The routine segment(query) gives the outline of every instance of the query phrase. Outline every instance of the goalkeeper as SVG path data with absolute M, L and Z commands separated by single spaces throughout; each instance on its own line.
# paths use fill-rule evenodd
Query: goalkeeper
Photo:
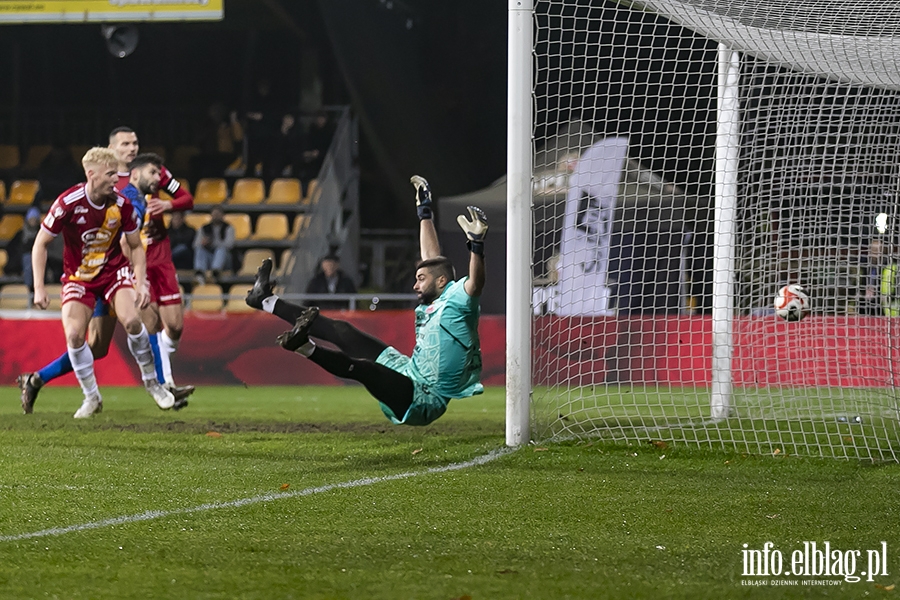
M 442 256 L 433 220 L 431 192 L 427 180 L 415 175 L 411 180 L 416 189 L 417 210 L 420 221 L 420 247 L 422 260 L 417 266 L 414 289 L 421 304 L 415 309 L 415 346 L 410 357 L 345 322 L 319 315 L 318 308 L 294 305 L 278 298 L 272 291 L 274 284 L 270 279 L 272 264 L 267 258 L 258 271 L 256 280 L 246 299 L 249 306 L 271 313 L 295 325 L 276 340 L 282 347 L 305 356 L 335 376 L 360 382 L 378 400 L 385 415 L 395 424 L 426 425 L 443 415 L 451 398 L 469 397 L 483 392 L 480 380 L 482 360 L 477 329 L 480 311 L 479 299 L 485 283 L 484 240 L 488 228 L 486 216 L 478 207 L 468 207 L 470 219 L 460 216 L 457 220 L 467 237 L 470 254 L 468 276 L 456 281 L 452 264 Z M 311 337 L 330 342 L 338 347 L 339 351 L 317 346 Z

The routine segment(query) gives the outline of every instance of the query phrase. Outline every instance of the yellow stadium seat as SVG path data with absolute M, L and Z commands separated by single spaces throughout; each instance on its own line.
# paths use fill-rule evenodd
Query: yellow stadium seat
M 283 251 L 277 268 L 275 272 L 276 277 L 282 277 L 291 271 L 295 260 L 293 249 L 288 248 Z
M 300 202 L 302 198 L 301 187 L 299 179 L 293 178 L 281 178 L 273 180 L 270 189 L 267 204 L 296 204 Z
M 263 181 L 257 178 L 243 178 L 236 181 L 233 188 L 230 204 L 259 204 L 263 202 L 265 198 L 265 189 Z
M 194 199 L 196 204 L 221 204 L 226 200 L 228 193 L 226 180 L 222 178 L 205 178 L 198 181 Z
M 7 197 L 7 192 L 5 182 L 2 180 L 0 180 L 0 203 L 2 203 L 6 201 Z
M 9 194 L 8 205 L 29 205 L 33 203 L 36 194 L 39 188 L 39 183 L 35 180 L 17 180 L 13 182 Z
M 293 227 L 291 234 L 291 238 L 297 238 L 305 232 L 308 227 L 309 223 L 309 216 L 300 214 L 296 216 L 294 220 Z
M 251 222 L 249 214 L 245 213 L 226 213 L 223 218 L 227 223 L 231 224 L 235 232 L 235 240 L 244 240 L 249 238 L 251 234 Z
M 0 249 L 0 274 L 2 274 L 8 261 L 8 252 L 4 249 Z
M 280 241 L 289 239 L 289 226 L 287 217 L 282 214 L 266 213 L 259 216 L 257 221 L 256 228 L 250 239 L 255 240 L 275 240 Z
M 60 311 L 62 306 L 61 295 L 62 284 L 50 284 L 45 286 L 46 292 L 48 296 L 50 303 L 47 310 Z
M 29 148 L 26 154 L 26 158 L 22 168 L 27 170 L 36 171 L 40 166 L 44 159 L 49 155 L 52 150 L 52 145 L 34 145 Z
M 312 179 L 309 183 L 306 196 L 303 200 L 303 204 L 314 204 L 318 201 L 321 191 L 317 179 Z
M 0 220 L 0 241 L 10 241 L 14 236 L 22 227 L 24 223 L 24 218 L 22 215 L 10 214 L 6 214 Z
M 0 145 L 0 170 L 4 170 L 13 169 L 19 166 L 20 162 L 20 152 L 18 147 L 14 145 Z
M 223 306 L 223 291 L 221 286 L 217 284 L 205 284 L 195 286 L 192 292 L 190 306 L 191 310 L 217 312 L 222 310 Z
M 0 309 L 13 310 L 20 310 L 29 308 L 30 298 L 30 293 L 27 287 L 22 284 L 10 284 L 0 288 Z
M 274 261 L 274 254 L 272 250 L 266 249 L 257 249 L 248 249 L 244 254 L 241 267 L 236 275 L 242 276 L 249 275 L 255 275 L 263 260 L 268 258 Z
M 211 220 L 210 214 L 206 213 L 195 213 L 191 212 L 189 213 L 185 213 L 184 218 L 187 225 L 199 231 L 200 228 Z
M 226 301 L 225 308 L 226 312 L 233 313 L 242 313 L 251 312 L 256 310 L 246 304 L 245 300 L 247 293 L 251 288 L 253 286 L 240 286 L 236 285 L 231 288 Z

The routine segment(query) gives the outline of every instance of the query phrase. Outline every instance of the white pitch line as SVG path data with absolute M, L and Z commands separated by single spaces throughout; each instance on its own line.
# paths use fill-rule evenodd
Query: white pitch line
M 405 479 L 425 475 L 458 470 L 485 464 L 512 452 L 514 448 L 502 448 L 465 462 L 454 463 L 440 467 L 434 467 L 421 471 L 415 471 L 380 477 L 372 477 L 308 488 L 291 492 L 271 493 L 224 502 L 209 503 L 196 506 L 169 510 L 149 511 L 141 513 L 110 518 L 86 523 L 42 530 L 34 532 L 10 535 L 0 535 L 0 542 L 16 541 L 51 536 L 57 536 L 75 532 L 156 519 L 175 515 L 195 513 L 218 509 L 239 507 L 278 500 L 312 495 L 338 489 L 345 489 L 366 486 L 378 483 Z

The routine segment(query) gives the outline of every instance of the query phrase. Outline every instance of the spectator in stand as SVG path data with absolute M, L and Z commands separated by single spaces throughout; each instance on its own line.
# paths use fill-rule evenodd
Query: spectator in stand
M 207 114 L 209 118 L 197 144 L 201 153 L 192 159 L 192 169 L 196 178 L 212 177 L 216 178 L 223 177 L 226 169 L 237 160 L 243 158 L 243 147 L 244 133 L 236 111 L 229 112 L 224 104 L 217 102 L 210 106 Z
M 194 245 L 195 254 L 194 259 L 194 267 L 197 279 L 200 283 L 204 283 L 207 271 L 212 271 L 213 277 L 218 277 L 219 272 L 226 269 L 230 270 L 232 265 L 231 254 L 235 241 L 235 232 L 233 227 L 224 220 L 224 211 L 221 207 L 217 206 L 211 210 L 211 221 L 200 228 L 195 238 Z
M 183 212 L 177 211 L 172 213 L 172 219 L 169 226 L 168 235 L 171 245 L 172 261 L 176 269 L 183 270 L 189 270 L 193 268 L 194 264 L 194 242 L 196 235 L 196 230 L 188 225 L 185 221 Z
M 309 182 L 317 177 L 321 168 L 335 132 L 334 125 L 329 118 L 328 113 L 320 110 L 316 115 L 307 135 L 305 148 L 298 166 L 295 170 L 296 175 L 301 181 L 305 191 Z
M 340 269 L 340 258 L 334 254 L 330 254 L 321 259 L 317 273 L 309 282 L 306 290 L 306 294 L 354 294 L 358 292 L 353 280 Z M 348 308 L 348 301 L 339 301 L 317 300 L 311 303 L 322 308 Z
M 21 251 L 23 282 L 32 293 L 34 289 L 32 261 L 32 249 L 39 230 L 40 230 L 41 218 L 40 210 L 36 207 L 32 206 L 27 211 L 24 224 L 21 233 Z

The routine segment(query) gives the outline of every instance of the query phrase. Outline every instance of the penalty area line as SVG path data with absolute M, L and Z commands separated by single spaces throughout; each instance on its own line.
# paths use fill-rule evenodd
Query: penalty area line
M 467 461 L 434 467 L 419 471 L 412 471 L 380 477 L 371 477 L 307 488 L 291 492 L 270 493 L 229 501 L 210 503 L 189 507 L 165 510 L 148 511 L 141 513 L 116 517 L 63 527 L 51 528 L 33 532 L 9 535 L 0 535 L 0 542 L 18 541 L 51 536 L 57 536 L 76 532 L 157 519 L 171 516 L 189 514 L 227 508 L 236 508 L 249 505 L 312 495 L 336 490 L 360 487 L 386 482 L 407 479 L 419 476 L 454 471 L 485 464 L 511 453 L 515 448 L 502 448 Z

